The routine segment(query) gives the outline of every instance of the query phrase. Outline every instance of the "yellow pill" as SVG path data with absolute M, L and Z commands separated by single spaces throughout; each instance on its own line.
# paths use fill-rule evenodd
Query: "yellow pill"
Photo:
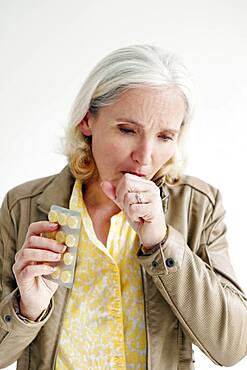
M 69 234 L 66 236 L 65 243 L 68 247 L 73 247 L 77 246 L 77 240 L 75 236 L 71 234 Z
M 70 265 L 72 263 L 73 259 L 73 255 L 70 253 L 68 252 L 64 254 L 63 259 L 63 260 L 66 265 Z
M 55 240 L 57 232 L 55 231 L 51 232 L 50 233 L 50 238 Z
M 62 231 L 58 231 L 56 234 L 56 238 L 55 236 L 56 241 L 60 244 L 63 244 L 65 241 L 65 233 Z
M 47 232 L 42 234 L 42 236 L 50 239 L 55 239 L 56 233 L 56 231 L 52 232 Z
M 61 272 L 59 267 L 57 267 L 57 268 L 51 275 L 51 277 L 55 279 L 59 279 L 60 274 Z
M 59 213 L 58 216 L 58 223 L 63 226 L 66 225 L 67 221 L 67 217 L 69 217 L 64 213 Z
M 48 214 L 48 219 L 50 222 L 54 222 L 54 223 L 58 221 L 58 215 L 56 211 L 52 210 L 50 210 Z
M 73 229 L 78 228 L 79 224 L 79 220 L 78 217 L 74 216 L 70 216 L 68 219 L 68 226 Z
M 71 273 L 68 271 L 63 271 L 61 275 L 61 280 L 63 283 L 67 283 L 71 281 L 71 277 L 72 277 Z

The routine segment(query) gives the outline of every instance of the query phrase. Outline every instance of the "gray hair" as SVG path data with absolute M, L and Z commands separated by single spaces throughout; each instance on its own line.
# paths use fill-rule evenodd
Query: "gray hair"
M 103 107 L 111 104 L 115 102 L 121 93 L 129 89 L 144 86 L 149 86 L 153 88 L 172 87 L 176 89 L 183 97 L 186 108 L 185 116 L 180 131 L 178 138 L 178 149 L 176 154 L 166 163 L 153 180 L 161 179 L 171 183 L 178 180 L 183 170 L 186 160 L 184 149 L 184 144 L 187 131 L 193 114 L 192 82 L 187 70 L 183 64 L 174 53 L 165 53 L 161 48 L 150 45 L 135 45 L 118 49 L 105 56 L 94 68 L 86 79 L 77 96 L 73 104 L 66 133 L 65 140 L 64 152 L 67 156 L 71 170 L 74 176 L 84 181 L 88 180 L 92 176 L 96 169 L 91 150 L 91 142 L 82 133 L 78 125 L 89 111 L 95 114 Z

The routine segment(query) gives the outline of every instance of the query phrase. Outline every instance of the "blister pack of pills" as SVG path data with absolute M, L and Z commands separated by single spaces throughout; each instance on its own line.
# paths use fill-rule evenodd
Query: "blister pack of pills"
M 77 253 L 77 249 L 79 241 L 80 232 L 81 220 L 80 212 L 70 210 L 56 205 L 52 205 L 48 214 L 48 218 L 50 222 L 54 223 L 58 223 L 59 227 L 56 231 L 48 233 L 44 233 L 43 236 L 52 239 L 56 240 L 59 244 L 63 244 L 67 247 L 65 251 L 62 255 L 61 259 L 58 263 L 52 264 L 57 266 L 55 271 L 49 275 L 43 276 L 43 277 L 53 281 L 68 288 L 71 288 L 73 284 L 75 268 Z

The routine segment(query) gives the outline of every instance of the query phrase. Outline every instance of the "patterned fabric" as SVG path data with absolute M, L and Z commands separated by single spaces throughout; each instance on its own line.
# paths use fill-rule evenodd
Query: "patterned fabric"
M 138 369 L 142 370 L 146 368 L 146 337 L 142 283 L 140 265 L 136 257 L 139 244 L 138 237 L 126 220 L 124 213 L 120 212 L 112 217 L 107 243 L 107 248 L 98 240 L 94 231 L 92 222 L 83 200 L 81 182 L 76 180 L 70 200 L 70 209 L 81 211 L 82 223 L 74 283 L 71 292 L 65 312 L 58 348 L 58 354 L 56 362 L 56 370 L 93 369 Z

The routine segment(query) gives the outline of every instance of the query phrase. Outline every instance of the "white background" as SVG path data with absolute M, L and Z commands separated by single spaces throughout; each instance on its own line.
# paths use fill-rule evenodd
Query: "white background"
M 0 45 L 1 49 L 0 70 L 0 115 L 1 119 L 0 152 L 1 173 L 0 190 L 0 201 L 8 189 L 27 180 L 59 172 L 66 162 L 64 157 L 59 154 L 59 142 L 58 138 L 62 136 L 72 101 L 90 69 L 106 54 L 114 49 L 131 44 L 140 43 L 151 43 L 177 53 L 182 56 L 185 63 L 191 71 L 196 85 L 196 112 L 189 144 L 190 161 L 186 173 L 199 177 L 217 187 L 221 190 L 225 207 L 227 211 L 226 218 L 231 259 L 240 285 L 247 291 L 246 270 L 247 245 L 246 240 L 246 184 L 247 132 L 246 128 L 247 74 L 247 6 L 245 0 L 180 0 L 125 1 L 109 0 L 72 0 L 68 1 L 62 0 L 0 0 Z M 196 369 L 206 370 L 218 368 L 196 349 Z M 243 370 L 247 368 L 247 358 L 233 368 Z M 7 369 L 15 369 L 14 364 Z

